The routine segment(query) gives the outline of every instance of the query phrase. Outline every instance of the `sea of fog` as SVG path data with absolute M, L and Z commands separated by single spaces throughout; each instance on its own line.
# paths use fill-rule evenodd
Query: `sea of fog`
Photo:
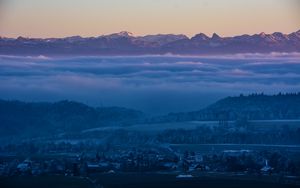
M 272 54 L 245 54 L 209 57 L 189 57 L 168 55 L 164 56 L 132 56 L 96 57 L 47 57 L 43 56 L 33 57 L 9 56 L 0 56 L 0 99 L 35 101 L 75 100 L 94 106 L 120 106 L 138 109 L 151 114 L 161 114 L 170 112 L 187 111 L 200 109 L 226 96 L 244 94 L 256 92 L 263 92 L 267 94 L 272 94 L 280 92 L 300 92 L 300 54 Z

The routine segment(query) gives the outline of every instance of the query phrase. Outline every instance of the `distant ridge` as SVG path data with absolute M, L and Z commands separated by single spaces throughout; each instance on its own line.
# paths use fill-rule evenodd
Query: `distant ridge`
M 117 33 L 95 37 L 90 37 L 84 38 L 79 36 L 75 36 L 62 38 L 48 38 L 44 39 L 38 38 L 30 38 L 18 37 L 17 39 L 0 37 L 0 54 L 5 55 L 135 55 L 158 54 L 167 54 L 167 53 L 183 55 L 222 54 L 247 53 L 293 52 L 300 52 L 300 30 L 289 34 L 277 32 L 270 34 L 263 33 L 251 35 L 243 35 L 232 37 L 222 37 L 215 33 L 210 37 L 202 33 L 200 33 L 191 38 L 184 35 L 164 34 L 141 36 L 134 36 L 132 33 L 124 31 Z
M 151 118 L 139 111 L 117 107 L 110 107 L 94 108 L 81 103 L 70 101 L 63 101 L 52 103 L 48 102 L 40 103 L 42 102 L 29 103 L 18 101 L 12 101 L 0 100 L 0 136 L 37 136 L 53 134 L 81 132 L 79 131 L 101 127 L 118 126 L 124 126 L 145 123 L 168 123 L 190 121 L 211 121 L 230 120 L 234 121 L 239 120 L 261 120 L 300 119 L 300 93 L 292 93 L 288 94 L 269 95 L 259 94 L 252 94 L 247 96 L 241 95 L 237 97 L 227 97 L 218 101 L 204 109 L 198 111 L 178 113 L 171 113 L 164 116 Z
M 142 112 L 130 109 L 119 107 L 108 107 L 94 108 L 81 103 L 66 100 L 53 103 L 49 102 L 28 102 L 14 101 L 0 100 L 0 137 L 13 135 L 26 136 L 38 136 L 43 135 L 43 136 L 55 133 L 69 133 L 97 127 L 122 125 L 126 125 L 138 122 L 145 117 Z
M 150 121 L 155 122 L 170 122 L 193 121 L 228 120 L 233 120 L 233 121 L 241 119 L 252 120 L 276 120 L 285 119 L 283 120 L 292 119 L 300 119 L 300 93 L 290 93 L 284 94 L 280 93 L 277 95 L 253 94 L 246 96 L 241 94 L 240 96 L 234 97 L 227 97 L 220 100 L 204 109 L 196 111 L 181 113 L 170 113 L 169 115 L 155 118 Z

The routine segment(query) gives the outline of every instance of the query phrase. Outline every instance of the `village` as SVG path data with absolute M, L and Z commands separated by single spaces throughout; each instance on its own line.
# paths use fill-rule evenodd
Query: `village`
M 36 156 L 26 157 L 2 156 L 0 162 L 0 176 L 28 176 L 51 175 L 76 176 L 87 177 L 92 174 L 103 173 L 117 173 L 136 172 L 140 173 L 149 172 L 156 172 L 173 173 L 179 175 L 187 175 L 194 174 L 198 172 L 204 173 L 223 172 L 253 175 L 265 175 L 299 176 L 299 167 L 292 161 L 286 159 L 283 155 L 278 152 L 256 152 L 245 150 L 236 150 L 224 151 L 220 153 L 210 153 L 204 154 L 200 152 L 189 151 L 159 150 L 155 148 L 141 149 L 136 149 L 121 150 L 117 153 L 113 152 L 94 152 L 87 153 L 83 152 L 79 154 L 58 154 L 40 157 Z

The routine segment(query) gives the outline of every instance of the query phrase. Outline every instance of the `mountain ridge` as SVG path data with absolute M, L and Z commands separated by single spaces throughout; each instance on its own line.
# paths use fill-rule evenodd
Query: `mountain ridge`
M 300 52 L 300 30 L 289 34 L 284 34 L 280 32 L 275 32 L 271 34 L 267 34 L 263 32 L 258 34 L 250 35 L 245 34 L 231 37 L 222 37 L 215 33 L 210 37 L 202 33 L 197 34 L 190 38 L 185 35 L 163 34 L 140 36 L 134 36 L 131 32 L 124 31 L 107 35 L 103 35 L 96 37 L 87 37 L 75 36 L 60 38 L 24 38 L 26 37 L 10 38 L 0 37 L 0 54 L 5 55 L 64 55 L 134 55 L 157 54 L 167 54 L 167 53 L 183 55 L 220 54 L 247 53 L 259 53 L 282 52 Z

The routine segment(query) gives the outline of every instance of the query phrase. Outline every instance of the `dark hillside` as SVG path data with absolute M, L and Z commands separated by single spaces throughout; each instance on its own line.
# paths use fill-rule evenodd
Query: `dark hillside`
M 294 119 L 300 119 L 300 93 L 292 93 L 290 94 L 267 95 L 261 94 L 252 94 L 247 96 L 241 95 L 237 97 L 229 97 L 222 99 L 202 110 L 184 113 L 172 113 L 166 116 L 161 117 L 157 118 L 153 118 L 152 121 L 168 122 L 169 121 L 182 121 L 205 120 L 233 120 L 244 119 L 253 120 Z
M 71 132 L 77 132 L 86 129 L 104 126 L 125 125 L 137 122 L 143 117 L 143 113 L 139 111 L 124 108 L 114 107 L 93 108 L 81 103 L 66 101 L 62 101 L 54 103 L 28 103 L 17 101 L 8 101 L 0 100 L 0 132 L 1 136 L 17 135 L 22 136 L 41 136 L 60 133 Z

